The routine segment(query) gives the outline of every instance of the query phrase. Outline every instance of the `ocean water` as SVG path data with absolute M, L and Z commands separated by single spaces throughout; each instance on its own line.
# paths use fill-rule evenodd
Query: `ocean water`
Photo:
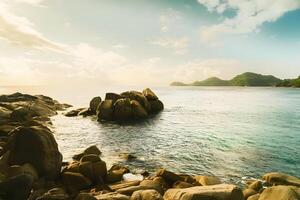
M 61 114 L 53 117 L 53 128 L 60 150 L 63 154 L 65 160 L 71 160 L 72 155 L 80 152 L 90 145 L 97 145 L 103 153 L 103 158 L 108 164 L 121 163 L 127 165 L 134 172 L 140 172 L 145 169 L 151 172 L 158 168 L 163 167 L 178 173 L 215 175 L 221 177 L 225 182 L 240 183 L 243 177 L 260 178 L 265 172 L 279 171 L 300 177 L 300 90 L 291 88 L 258 88 L 236 87 L 162 87 L 153 89 L 164 103 L 165 107 L 164 111 L 152 118 L 143 122 L 127 124 L 101 123 L 90 117 L 84 118 L 80 117 L 68 118 Z M 99 95 L 104 96 L 105 92 L 122 92 L 126 88 L 114 88 L 104 89 L 87 90 L 83 93 L 53 91 L 49 93 L 58 100 L 73 104 L 76 107 L 87 106 L 91 97 Z M 129 153 L 137 156 L 137 160 L 125 161 L 119 157 L 119 153 Z

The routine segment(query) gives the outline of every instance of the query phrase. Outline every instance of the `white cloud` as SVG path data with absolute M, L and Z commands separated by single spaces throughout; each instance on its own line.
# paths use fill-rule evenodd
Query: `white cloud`
M 261 25 L 267 22 L 274 22 L 286 13 L 293 10 L 300 8 L 300 0 L 199 0 L 197 1 L 207 7 L 208 11 L 222 13 L 227 10 L 235 10 L 236 14 L 233 18 L 227 18 L 221 23 L 201 28 L 201 37 L 204 42 L 210 42 L 215 40 L 219 34 L 241 34 L 253 32 L 258 32 Z
M 28 48 L 41 49 L 48 49 L 58 51 L 63 51 L 63 47 L 59 44 L 48 39 L 42 34 L 36 30 L 34 24 L 27 19 L 28 18 L 18 16 L 11 12 L 8 5 L 0 2 L 0 39 L 5 40 L 14 45 Z
M 123 49 L 128 48 L 128 46 L 123 44 L 116 44 L 112 46 L 113 48 L 118 49 Z
M 161 38 L 154 40 L 150 42 L 151 44 L 161 46 L 161 47 L 173 50 L 174 55 L 175 54 L 182 55 L 187 53 L 189 44 L 189 38 L 187 37 L 182 37 L 180 38 Z

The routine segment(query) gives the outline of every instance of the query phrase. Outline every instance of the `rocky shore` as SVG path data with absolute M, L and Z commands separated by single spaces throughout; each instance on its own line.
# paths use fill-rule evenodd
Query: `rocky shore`
M 73 156 L 73 161 L 64 163 L 51 129 L 51 122 L 50 117 L 71 106 L 62 104 L 46 96 L 35 96 L 16 93 L 11 95 L 0 95 L 0 200 L 73 200 L 193 200 L 300 200 L 300 178 L 276 172 L 265 174 L 261 180 L 249 180 L 244 188 L 223 182 L 217 177 L 201 175 L 195 176 L 174 173 L 170 170 L 164 169 L 158 169 L 153 175 L 146 172 L 140 175 L 130 174 L 130 169 L 120 165 L 115 165 L 108 169 L 106 163 L 101 157 L 101 151 L 95 146 L 91 146 Z M 163 105 L 149 88 L 140 93 L 134 92 L 127 92 L 120 94 L 107 94 L 103 102 L 100 97 L 93 98 L 88 109 L 82 109 L 76 114 L 66 114 L 70 115 L 96 115 L 99 121 L 120 121 L 144 118 L 163 109 Z M 135 114 L 142 109 L 145 115 Z M 151 110 L 158 104 L 160 109 Z

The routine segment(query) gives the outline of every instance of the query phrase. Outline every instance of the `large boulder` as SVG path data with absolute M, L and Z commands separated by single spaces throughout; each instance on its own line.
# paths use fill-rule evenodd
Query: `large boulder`
M 203 186 L 214 185 L 221 184 L 221 182 L 219 178 L 214 176 L 196 176 L 193 178 Z
M 234 185 L 222 184 L 218 184 L 220 185 L 206 186 L 199 186 L 182 189 L 168 189 L 164 195 L 164 200 L 208 200 L 212 199 L 217 200 L 244 200 L 243 194 L 241 190 L 241 189 Z
M 132 119 L 132 114 L 133 116 L 131 105 L 130 99 L 128 98 L 123 98 L 125 99 L 120 99 L 115 102 L 114 107 L 114 118 L 119 121 L 129 120 Z
M 24 200 L 28 198 L 29 196 L 33 185 L 34 179 L 31 175 L 27 174 L 22 174 L 7 179 L 2 181 L 0 181 L 0 199 L 2 198 L 12 200 Z
M 297 195 L 297 189 L 296 187 L 288 186 L 274 186 L 272 187 L 266 188 L 261 194 L 259 198 L 259 200 L 299 200 L 300 198 L 300 194 L 298 193 Z
M 158 98 L 155 94 L 150 88 L 145 88 L 147 89 L 144 89 L 142 93 L 143 93 L 143 95 L 148 99 L 146 100 L 150 101 L 158 100 Z
M 296 177 L 281 173 L 277 172 L 271 172 L 273 173 L 268 173 L 263 176 L 263 179 L 268 183 L 272 185 L 290 185 L 300 187 L 300 179 Z
M 111 100 L 106 100 L 102 101 L 98 107 L 97 111 L 97 115 L 99 121 L 104 120 L 108 121 L 113 120 L 114 106 L 113 101 Z
M 149 103 L 147 99 L 143 94 L 143 93 L 136 91 L 129 91 L 121 93 L 121 95 L 123 98 L 127 98 L 131 100 L 135 100 L 139 102 L 144 108 L 147 112 L 150 111 L 151 108 Z
M 151 110 L 151 113 L 156 113 L 161 111 L 165 108 L 164 107 L 163 103 L 159 100 L 152 100 L 154 101 L 149 101 L 149 103 L 151 108 L 150 112 Z
M 174 185 L 172 184 L 174 183 L 181 180 L 182 178 L 178 175 L 172 172 L 162 168 L 162 169 L 157 170 L 156 175 L 156 176 L 164 178 L 164 180 L 166 180 L 170 185 Z
M 97 109 L 100 104 L 102 100 L 101 97 L 97 96 L 99 97 L 94 97 L 90 102 L 89 111 L 90 109 L 91 113 L 96 114 Z
M 15 109 L 14 109 L 11 114 L 11 120 L 19 122 L 26 122 L 32 120 L 33 117 L 36 116 L 37 116 L 34 112 L 26 107 L 19 107 Z
M 106 93 L 105 98 L 105 100 L 112 100 L 113 104 L 119 99 L 123 98 L 122 97 L 121 95 L 114 93 Z
M 135 191 L 132 195 L 130 199 L 131 200 L 163 200 L 163 198 L 160 193 L 159 193 L 155 190 L 138 190 L 140 191 Z
M 47 127 L 43 126 L 33 126 L 31 127 L 21 127 L 14 129 L 9 140 L 7 145 L 7 149 L 9 152 L 7 161 L 9 166 L 14 165 L 22 165 L 28 163 L 32 165 L 37 171 L 40 177 L 44 177 L 50 179 L 55 179 L 60 172 L 62 164 L 62 156 L 58 149 L 58 146 L 52 133 Z
M 64 172 L 62 175 L 62 177 L 64 185 L 65 186 L 67 187 L 68 191 L 73 192 L 75 192 L 84 189 L 89 188 L 87 187 L 91 186 L 92 182 L 87 178 L 83 175 L 79 173 L 68 172 Z

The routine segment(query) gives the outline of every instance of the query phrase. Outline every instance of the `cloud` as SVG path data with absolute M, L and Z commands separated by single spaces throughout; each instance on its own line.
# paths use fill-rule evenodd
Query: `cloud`
M 166 12 L 159 17 L 160 27 L 161 32 L 168 32 L 173 23 L 174 23 L 181 19 L 181 16 L 179 12 L 173 9 L 169 8 Z
M 161 38 L 154 40 L 150 42 L 151 44 L 160 46 L 161 47 L 173 50 L 173 53 L 178 55 L 182 55 L 187 53 L 189 44 L 189 38 L 184 36 L 185 37 L 175 38 Z
M 28 18 L 18 16 L 12 13 L 9 8 L 7 4 L 0 3 L 0 38 L 14 45 L 28 48 L 39 49 L 45 49 L 57 51 L 63 51 L 63 47 L 59 44 L 48 39 L 35 29 L 34 24 L 27 19 Z
M 45 0 L 14 0 L 18 3 L 24 3 L 33 5 L 37 6 L 35 5 L 39 5 Z
M 295 10 L 300 8 L 300 0 L 198 0 L 198 2 L 207 7 L 208 11 L 212 12 L 216 12 L 221 14 L 228 10 L 235 11 L 236 15 L 231 18 L 225 18 L 221 23 L 201 28 L 201 39 L 205 42 L 209 42 L 213 41 L 221 34 L 242 34 L 254 32 L 258 32 L 261 25 L 267 22 L 274 22 L 289 11 Z
M 233 59 L 218 59 L 214 58 L 212 59 L 199 59 L 188 62 L 177 66 L 173 73 L 173 81 L 193 82 L 193 81 L 206 79 L 207 78 L 215 76 L 219 76 L 221 78 L 228 78 L 232 75 L 238 73 L 238 72 L 243 64 L 239 60 Z

